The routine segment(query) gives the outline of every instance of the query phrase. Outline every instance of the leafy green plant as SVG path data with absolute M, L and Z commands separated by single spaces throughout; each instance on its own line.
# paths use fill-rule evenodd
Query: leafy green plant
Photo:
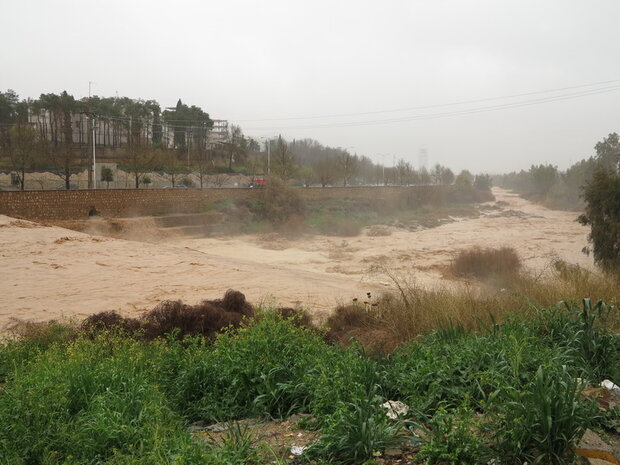
M 611 431 L 617 434 L 620 434 L 620 407 L 616 406 L 604 412 L 598 417 L 598 426 Z
M 450 413 L 441 407 L 431 419 L 425 429 L 425 438 L 416 459 L 422 460 L 425 464 L 440 463 L 447 463 L 451 465 L 487 463 L 489 459 L 488 448 L 484 443 L 480 430 L 480 422 L 474 416 L 474 412 L 466 407 L 460 407 Z

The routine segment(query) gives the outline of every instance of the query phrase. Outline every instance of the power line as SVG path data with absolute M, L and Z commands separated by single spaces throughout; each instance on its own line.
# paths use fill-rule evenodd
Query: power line
M 620 78 L 615 80 L 602 81 L 586 84 L 543 90 L 500 96 L 490 97 L 435 104 L 395 109 L 348 113 L 333 114 L 309 116 L 257 119 L 233 119 L 238 122 L 284 121 L 289 120 L 302 120 L 341 117 L 359 116 L 377 114 L 403 112 L 452 106 L 461 105 L 514 98 L 571 90 L 580 88 L 591 87 L 620 82 Z
M 364 126 L 434 119 L 458 116 L 462 116 L 474 114 L 501 110 L 550 103 L 558 101 L 568 100 L 593 95 L 608 93 L 620 90 L 620 85 L 593 90 L 529 100 L 476 108 L 446 112 L 426 114 L 395 118 L 372 120 L 306 125 L 282 126 L 267 126 L 245 127 L 245 130 L 310 129 L 349 127 Z

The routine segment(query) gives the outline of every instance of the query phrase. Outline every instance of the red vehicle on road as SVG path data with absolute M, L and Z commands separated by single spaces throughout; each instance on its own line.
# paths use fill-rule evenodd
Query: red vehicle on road
M 256 187 L 257 188 L 262 188 L 266 186 L 267 182 L 268 181 L 264 178 L 257 178 L 250 183 L 250 187 L 252 188 Z

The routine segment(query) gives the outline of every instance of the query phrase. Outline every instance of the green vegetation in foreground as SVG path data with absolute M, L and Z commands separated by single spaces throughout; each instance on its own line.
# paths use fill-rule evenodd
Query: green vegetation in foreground
M 584 383 L 598 384 L 602 378 L 620 379 L 620 336 L 606 330 L 606 321 L 618 318 L 618 308 L 584 300 L 583 305 L 565 304 L 533 312 L 526 318 L 515 314 L 474 334 L 456 326 L 433 332 L 404 345 L 388 357 L 370 358 L 357 346 L 329 346 L 318 332 L 300 327 L 268 310 L 240 330 L 224 332 L 211 342 L 198 337 L 180 341 L 175 336 L 150 342 L 108 332 L 68 338 L 58 325 L 31 338 L 5 342 L 0 349 L 0 458 L 1 465 L 239 464 L 272 462 L 260 444 L 254 446 L 246 431 L 236 428 L 222 444 L 194 438 L 186 428 L 192 421 L 218 422 L 248 417 L 283 418 L 300 411 L 312 414 L 312 426 L 321 430 L 322 438 L 305 451 L 303 459 L 317 463 L 361 463 L 397 444 L 414 440 L 413 430 L 424 438 L 416 459 L 425 463 L 484 464 L 493 458 L 505 463 L 572 463 L 572 447 L 587 428 L 619 429 L 620 412 L 601 413 L 594 403 L 580 394 Z M 406 418 L 389 420 L 380 404 L 388 399 L 404 401 L 411 409 Z

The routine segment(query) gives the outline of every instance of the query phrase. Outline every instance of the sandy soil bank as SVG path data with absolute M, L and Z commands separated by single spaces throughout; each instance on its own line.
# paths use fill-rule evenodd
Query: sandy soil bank
M 105 310 L 118 310 L 126 314 L 139 314 L 166 299 L 181 299 L 191 303 L 207 298 L 219 298 L 228 287 L 240 290 L 253 302 L 276 301 L 283 305 L 302 305 L 319 314 L 329 311 L 337 303 L 392 287 L 382 270 L 385 266 L 399 275 L 411 278 L 424 285 L 442 284 L 441 271 L 456 251 L 476 245 L 493 247 L 508 245 L 516 248 L 529 268 L 536 271 L 543 270 L 552 258 L 557 257 L 591 268 L 592 260 L 581 253 L 589 230 L 575 222 L 576 213 L 549 210 L 501 190 L 495 190 L 501 208 L 489 209 L 479 218 L 461 220 L 435 228 L 415 232 L 393 229 L 390 236 L 345 238 L 318 236 L 290 240 L 275 236 L 240 236 L 233 239 L 198 238 L 171 238 L 154 243 L 107 238 L 0 216 L 0 296 L 0 329 L 13 318 L 40 321 L 60 317 L 83 316 Z

